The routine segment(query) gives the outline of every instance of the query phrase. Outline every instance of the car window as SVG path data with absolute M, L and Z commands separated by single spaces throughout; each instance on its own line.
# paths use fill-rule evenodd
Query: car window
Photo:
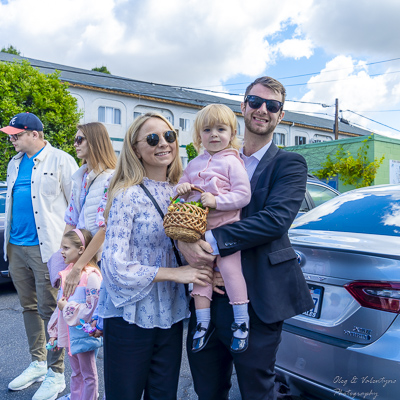
M 2 193 L 0 193 L 0 214 L 6 213 L 5 212 L 5 208 L 6 196 L 6 192 Z
M 313 200 L 316 207 L 337 196 L 339 195 L 328 187 L 313 183 L 308 182 L 307 185 L 307 189 L 309 192 Z
M 305 213 L 303 212 L 308 212 L 310 208 L 309 207 L 305 198 L 304 198 L 299 211 L 300 212 Z
M 396 236 L 400 236 L 400 191 L 395 191 L 387 192 L 377 189 L 376 190 L 354 191 L 343 194 L 297 218 L 293 223 L 292 228 L 329 231 L 352 232 Z

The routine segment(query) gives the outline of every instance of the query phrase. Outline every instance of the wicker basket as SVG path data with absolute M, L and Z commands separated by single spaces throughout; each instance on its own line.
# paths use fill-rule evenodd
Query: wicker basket
M 207 217 L 209 210 L 208 206 L 204 209 L 195 205 L 186 203 L 173 203 L 180 195 L 176 195 L 171 202 L 167 214 L 165 215 L 163 225 L 167 236 L 175 240 L 180 240 L 186 242 L 193 243 L 200 239 L 206 230 L 207 221 Z M 196 187 L 191 188 L 201 193 L 204 191 Z

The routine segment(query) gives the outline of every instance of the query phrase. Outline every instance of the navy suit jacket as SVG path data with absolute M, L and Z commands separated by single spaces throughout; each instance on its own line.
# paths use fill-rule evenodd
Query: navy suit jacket
M 309 290 L 288 237 L 288 231 L 300 207 L 305 195 L 307 175 L 307 164 L 301 155 L 280 149 L 272 142 L 270 147 L 259 163 L 251 180 L 251 187 L 252 195 L 250 203 L 242 210 L 242 219 L 234 223 L 215 228 L 212 232 L 218 244 L 221 257 L 241 251 L 242 269 L 247 285 L 249 300 L 258 317 L 265 323 L 274 323 L 294 316 L 310 309 L 314 306 Z

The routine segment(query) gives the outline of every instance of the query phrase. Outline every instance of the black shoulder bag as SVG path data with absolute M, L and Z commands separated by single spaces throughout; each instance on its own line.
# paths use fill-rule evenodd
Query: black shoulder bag
M 163 221 L 164 217 L 164 214 L 156 200 L 154 198 L 149 191 L 145 185 L 141 183 L 140 186 L 144 191 L 146 194 L 150 199 L 159 213 Z M 170 237 L 173 248 L 176 259 L 177 262 L 179 266 L 182 266 L 183 265 L 178 251 L 173 240 Z
M 140 183 L 139 185 L 152 202 L 159 213 L 163 221 L 164 217 L 164 214 L 159 205 L 147 188 L 143 183 Z M 174 252 L 176 259 L 178 265 L 181 266 L 183 265 L 178 251 L 172 238 L 170 238 Z M 185 290 L 187 296 L 189 293 L 188 285 L 186 283 L 185 286 Z

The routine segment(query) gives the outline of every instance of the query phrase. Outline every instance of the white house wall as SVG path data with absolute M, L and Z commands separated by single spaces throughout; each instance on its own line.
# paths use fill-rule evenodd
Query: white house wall
M 317 128 L 319 127 L 311 128 L 290 124 L 279 124 L 276 129 L 275 132 L 279 134 L 284 134 L 286 139 L 285 146 L 296 146 L 295 140 L 296 136 L 306 137 L 306 144 L 324 141 L 330 141 L 335 139 L 333 131 L 331 132 L 327 132 Z M 346 135 L 339 134 L 339 139 L 347 139 L 350 137 Z
M 98 121 L 98 109 L 100 106 L 117 108 L 121 111 L 121 124 L 110 124 L 104 123 L 107 129 L 116 152 L 120 152 L 122 148 L 122 143 L 128 128 L 133 121 L 135 112 L 144 114 L 149 111 L 155 111 L 160 113 L 170 120 L 179 135 L 180 150 L 180 154 L 185 162 L 186 155 L 185 146 L 193 141 L 191 131 L 196 114 L 200 109 L 187 106 L 154 101 L 121 95 L 79 88 L 70 87 L 69 91 L 78 101 L 78 109 L 84 112 L 80 122 L 83 123 Z M 180 127 L 180 119 L 185 119 L 190 121 L 188 130 L 182 130 Z M 239 131 L 244 133 L 244 124 L 243 117 L 238 116 Z
M 157 111 L 169 119 L 179 134 L 180 154 L 185 165 L 186 153 L 185 146 L 193 141 L 191 131 L 196 114 L 199 109 L 194 107 L 144 99 L 117 94 L 73 87 L 69 87 L 69 91 L 78 100 L 78 109 L 84 112 L 80 122 L 83 123 L 98 121 L 98 109 L 100 106 L 118 108 L 121 112 L 121 124 L 111 124 L 105 123 L 115 150 L 118 154 L 121 151 L 123 139 L 128 128 L 133 121 L 135 112 L 143 114 L 148 111 Z M 276 129 L 275 133 L 285 135 L 285 146 L 295 146 L 295 136 L 306 137 L 306 143 L 312 143 L 315 141 L 323 141 L 334 140 L 334 134 L 330 132 L 326 132 L 318 129 L 318 127 L 313 128 L 301 127 L 294 124 L 280 124 Z M 243 139 L 244 127 L 244 121 L 242 116 L 237 116 L 239 126 L 238 133 L 240 139 Z M 189 121 L 189 129 L 182 129 L 180 125 L 180 119 Z M 339 135 L 339 139 L 347 138 L 349 136 Z

